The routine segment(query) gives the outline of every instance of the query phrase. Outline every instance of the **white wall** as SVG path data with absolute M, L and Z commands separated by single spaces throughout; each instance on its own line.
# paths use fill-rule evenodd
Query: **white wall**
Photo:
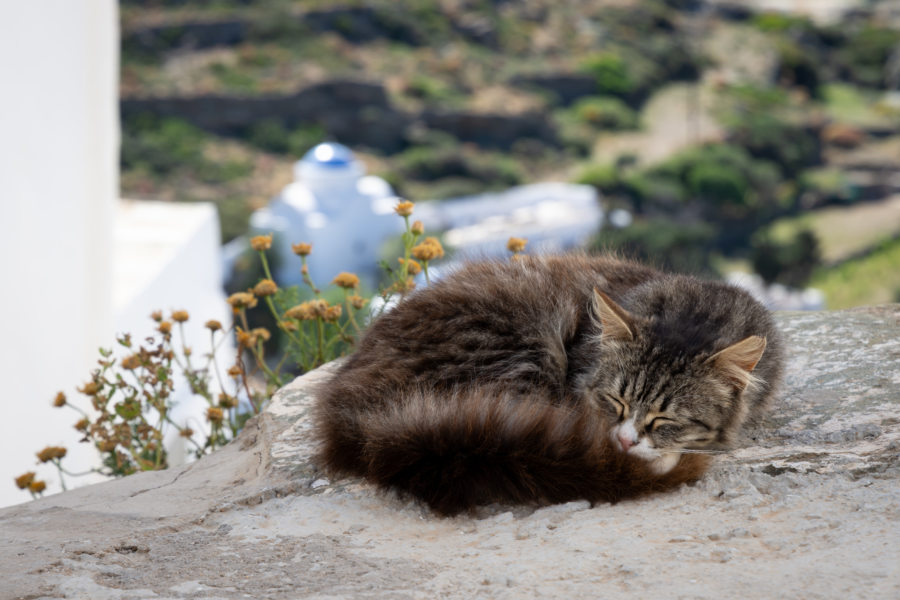
M 100 344 L 108 345 L 112 331 L 110 286 L 112 210 L 118 193 L 118 17 L 115 0 L 36 0 L 0 3 L 0 20 L 5 28 L 0 40 L 0 72 L 3 86 L 0 101 L 0 309 L 3 342 L 0 347 L 0 506 L 26 500 L 30 497 L 13 486 L 12 477 L 35 467 L 34 452 L 48 444 L 64 444 L 75 454 L 92 455 L 93 449 L 78 443 L 71 411 L 50 408 L 50 401 L 59 389 L 75 396 L 74 386 L 86 380 Z

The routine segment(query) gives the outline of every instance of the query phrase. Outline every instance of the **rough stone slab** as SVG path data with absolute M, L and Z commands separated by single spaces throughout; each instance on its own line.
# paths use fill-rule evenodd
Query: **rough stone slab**
M 329 366 L 300 378 L 279 392 L 267 413 L 229 447 L 190 466 L 165 472 L 139 475 L 0 510 L 0 598 L 586 598 L 632 596 L 659 598 L 805 598 L 900 597 L 900 304 L 845 311 L 781 314 L 778 318 L 790 345 L 787 381 L 767 423 L 752 434 L 743 448 L 722 457 L 700 483 L 670 494 L 611 506 L 577 502 L 538 509 L 492 506 L 475 516 L 440 520 L 416 504 L 352 480 L 329 482 L 310 463 L 310 388 L 329 376 Z

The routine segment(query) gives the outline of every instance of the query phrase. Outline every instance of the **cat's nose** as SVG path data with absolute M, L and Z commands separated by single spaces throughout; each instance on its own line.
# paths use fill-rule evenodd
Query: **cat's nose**
M 628 451 L 633 444 L 633 440 L 623 432 L 619 432 L 617 437 L 622 447 L 623 451 Z

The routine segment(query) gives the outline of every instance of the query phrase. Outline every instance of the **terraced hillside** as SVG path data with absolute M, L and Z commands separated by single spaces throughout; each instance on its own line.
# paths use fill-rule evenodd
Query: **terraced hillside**
M 502 2 L 485 0 L 357 1 L 219 0 L 142 2 L 122 0 L 123 194 L 183 201 L 210 200 L 219 204 L 226 239 L 242 233 L 251 209 L 264 203 L 290 179 L 290 164 L 313 144 L 327 138 L 351 145 L 372 171 L 385 177 L 403 194 L 415 200 L 448 197 L 544 179 L 577 180 L 597 185 L 608 205 L 633 209 L 639 220 L 631 230 L 602 233 L 598 245 L 618 247 L 689 270 L 715 272 L 723 259 L 765 263 L 767 277 L 797 285 L 805 282 L 822 261 L 816 245 L 797 242 L 807 228 L 770 225 L 827 206 L 877 202 L 900 189 L 890 174 L 900 168 L 900 155 L 880 152 L 900 140 L 900 111 L 885 92 L 900 87 L 900 32 L 879 3 L 852 11 L 837 26 L 779 13 L 754 13 L 743 4 L 693 0 L 599 0 Z M 846 257 L 828 251 L 829 269 Z

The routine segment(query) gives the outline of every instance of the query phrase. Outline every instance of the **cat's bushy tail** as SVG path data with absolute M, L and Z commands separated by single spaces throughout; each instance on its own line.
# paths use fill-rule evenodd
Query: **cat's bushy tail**
M 333 470 L 356 472 L 377 485 L 401 490 L 423 500 L 436 512 L 448 516 L 492 502 L 538 504 L 557 503 L 580 499 L 611 502 L 667 489 L 701 477 L 708 463 L 707 456 L 685 455 L 673 470 L 662 476 L 652 473 L 645 462 L 617 451 L 608 439 L 607 428 L 593 409 L 550 405 L 545 400 L 516 396 L 511 392 L 482 387 L 443 394 L 438 398 L 425 396 L 436 392 L 413 391 L 389 406 L 355 415 L 356 423 L 349 423 L 345 414 L 343 427 L 327 427 L 320 459 Z M 349 460 L 348 452 L 355 453 L 355 460 Z

